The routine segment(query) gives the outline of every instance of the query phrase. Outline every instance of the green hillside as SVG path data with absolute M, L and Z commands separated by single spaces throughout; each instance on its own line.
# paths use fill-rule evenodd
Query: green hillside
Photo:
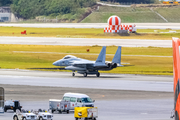
M 180 22 L 180 14 L 179 10 L 180 12 L 180 8 L 178 5 L 177 7 L 173 7 L 163 8 L 155 8 L 154 11 L 156 11 L 160 14 L 165 18 L 169 21 L 167 22 Z
M 136 8 L 130 7 L 124 8 L 126 7 L 115 7 L 105 6 L 101 6 L 100 5 L 99 10 L 94 11 L 94 12 L 82 21 L 82 23 L 106 23 L 109 17 L 113 15 L 116 15 L 120 17 L 122 21 L 122 23 L 159 23 L 166 22 L 154 12 L 149 9 L 151 8 Z M 174 8 L 174 7 L 172 8 L 159 8 L 153 9 L 156 11 L 161 14 L 170 22 L 179 22 L 180 20 L 180 13 L 178 12 L 180 9 L 180 7 Z

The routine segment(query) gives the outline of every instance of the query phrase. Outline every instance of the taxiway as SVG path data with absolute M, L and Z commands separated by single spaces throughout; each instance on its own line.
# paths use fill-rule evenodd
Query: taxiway
M 93 76 L 89 76 L 85 78 L 81 75 L 78 74 L 74 77 L 72 77 L 70 72 L 54 72 L 40 71 L 18 70 L 14 70 L 0 69 L 0 86 L 5 88 L 5 94 L 6 99 L 20 99 L 22 105 L 24 109 L 40 109 L 38 108 L 48 109 L 48 99 L 61 99 L 65 92 L 76 92 L 88 94 L 91 98 L 96 100 L 95 105 L 99 110 L 98 114 L 99 114 L 98 120 L 111 120 L 109 119 L 117 120 L 121 119 L 132 120 L 169 120 L 170 115 L 173 108 L 173 76 L 157 76 L 139 75 L 117 74 L 102 74 L 100 78 Z M 73 116 L 73 111 L 69 114 L 54 114 L 54 120 L 63 119 L 70 120 L 74 119 Z M 8 120 L 12 119 L 13 112 L 9 111 L 6 113 L 0 115 L 3 120 Z
M 27 27 L 44 28 L 104 28 L 108 26 L 108 24 L 106 23 L 38 23 L 40 24 L 34 23 L 35 24 L 31 23 L 25 23 L 23 24 L 19 23 L 13 24 L 15 23 L 9 24 L 7 24 L 1 23 L 0 26 L 19 27 Z M 180 29 L 180 23 L 121 23 L 127 25 L 132 25 L 130 24 L 134 25 L 135 24 L 138 30 L 139 29 L 172 29 L 177 30 L 175 29 Z
M 142 39 L 144 40 L 138 39 L 106 39 L 88 38 L 54 38 L 36 37 L 0 37 L 0 44 L 18 44 L 35 45 L 63 45 L 80 46 L 91 46 L 95 45 L 106 46 L 111 46 L 113 45 L 125 47 L 147 47 L 151 46 L 156 47 L 172 47 L 172 40 L 150 40 Z

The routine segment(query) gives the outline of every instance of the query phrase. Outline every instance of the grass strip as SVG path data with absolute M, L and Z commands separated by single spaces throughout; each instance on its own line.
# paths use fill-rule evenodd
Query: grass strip
M 141 30 L 143 29 L 136 30 L 138 31 L 136 32 L 140 34 L 130 34 L 129 36 L 121 36 L 118 34 L 112 34 L 104 33 L 104 29 L 84 28 L 31 28 L 13 27 L 0 27 L 0 36 L 7 36 L 26 37 L 52 37 L 71 38 L 98 38 L 117 39 L 145 39 L 170 40 L 173 38 L 171 37 L 179 37 L 180 35 L 180 30 L 175 30 L 178 32 L 176 33 L 160 33 L 163 32 L 169 32 L 169 30 L 158 30 L 158 34 L 156 31 L 155 33 L 153 29 L 147 29 Z M 25 30 L 27 30 L 27 35 L 21 35 L 21 32 Z
M 64 46 L 42 45 L 2 45 L 1 43 L 0 48 L 0 67 L 4 69 L 13 69 L 17 68 L 21 69 L 32 68 L 52 68 L 56 67 L 52 65 L 53 62 L 64 57 L 64 56 L 69 54 L 72 53 L 78 53 L 76 54 L 72 54 L 78 57 L 90 60 L 96 60 L 99 53 L 102 47 L 100 46 Z M 123 47 L 122 50 L 122 54 L 125 55 L 153 55 L 155 57 L 137 56 L 122 56 L 122 63 L 131 63 L 124 67 L 119 67 L 110 71 L 101 71 L 99 72 L 108 73 L 113 73 L 134 74 L 141 74 L 162 75 L 173 75 L 173 62 L 172 57 L 165 57 L 166 56 L 172 56 L 172 48 L 144 47 L 131 48 L 127 47 Z M 108 46 L 107 49 L 106 61 L 112 61 L 113 57 L 113 55 L 107 55 L 110 54 L 115 54 L 117 47 L 115 46 Z M 16 51 L 32 51 L 27 53 L 21 53 Z M 90 52 L 86 52 L 87 49 L 90 49 Z M 43 53 L 34 53 L 38 51 L 39 52 L 45 52 Z M 52 54 L 48 53 L 44 53 L 47 52 L 52 52 Z M 80 53 L 88 53 L 86 54 L 78 54 Z M 155 56 L 164 56 L 164 57 L 157 57 Z M 63 54 L 57 54 L 59 53 L 65 53 Z M 96 53 L 93 56 L 92 53 Z M 53 71 L 51 70 L 45 70 L 48 71 Z M 58 71 L 60 70 L 55 70 Z

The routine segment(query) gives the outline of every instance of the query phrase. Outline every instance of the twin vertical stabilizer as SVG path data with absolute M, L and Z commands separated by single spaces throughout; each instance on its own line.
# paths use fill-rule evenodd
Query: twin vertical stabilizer
M 112 63 L 116 63 L 120 65 L 121 65 L 121 46 L 119 46 L 116 52 L 112 61 Z
M 99 64 L 97 63 L 101 64 L 105 64 L 106 54 L 106 47 L 104 45 L 95 63 L 95 64 Z
M 104 64 L 105 66 L 106 52 L 106 48 L 104 45 L 95 63 L 96 65 L 100 64 L 98 65 L 102 64 L 100 65 Z M 121 46 L 119 46 L 116 52 L 112 61 L 112 63 L 115 63 L 119 65 L 120 67 L 121 63 Z

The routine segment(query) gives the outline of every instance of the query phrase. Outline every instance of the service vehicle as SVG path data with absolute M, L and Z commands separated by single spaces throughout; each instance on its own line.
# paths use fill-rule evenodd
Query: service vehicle
M 81 119 L 85 119 L 85 120 L 89 119 L 96 120 L 96 119 L 98 116 L 98 111 L 97 107 L 75 107 L 75 111 L 74 114 L 75 120 Z
M 16 100 L 12 101 L 14 100 L 7 100 L 9 101 L 5 101 L 4 112 L 7 112 L 7 110 L 13 110 L 15 113 L 18 108 L 21 112 L 22 105 L 21 107 L 20 105 L 20 101 Z
M 53 115 L 50 113 L 44 110 L 39 109 L 37 115 L 37 119 L 40 120 L 53 120 Z
M 70 101 L 71 105 L 70 103 L 70 110 L 74 110 L 75 107 L 94 107 L 94 104 L 95 100 L 92 100 L 88 95 L 79 93 L 65 93 L 62 100 L 65 101 Z
M 74 110 L 75 107 L 94 107 L 94 104 L 95 100 L 91 100 L 91 98 L 85 94 L 77 93 L 66 93 L 63 95 L 63 99 L 62 100 L 52 99 L 49 100 L 49 108 L 52 112 L 53 113 L 54 111 L 58 111 L 61 112 L 65 111 L 69 112 L 69 110 Z
M 59 111 L 60 109 L 59 108 L 61 100 L 55 99 L 49 99 L 49 111 L 50 109 L 53 114 L 54 112 L 55 111 Z
M 18 108 L 15 113 L 13 115 L 13 120 L 37 120 L 37 115 L 36 115 L 33 113 L 27 110 L 22 109 L 21 112 Z
M 49 102 L 49 110 L 53 111 L 51 112 L 54 113 L 54 111 L 58 111 L 60 113 L 65 112 L 69 113 L 70 107 L 70 103 L 71 105 L 70 101 L 65 101 L 54 99 L 50 99 Z

